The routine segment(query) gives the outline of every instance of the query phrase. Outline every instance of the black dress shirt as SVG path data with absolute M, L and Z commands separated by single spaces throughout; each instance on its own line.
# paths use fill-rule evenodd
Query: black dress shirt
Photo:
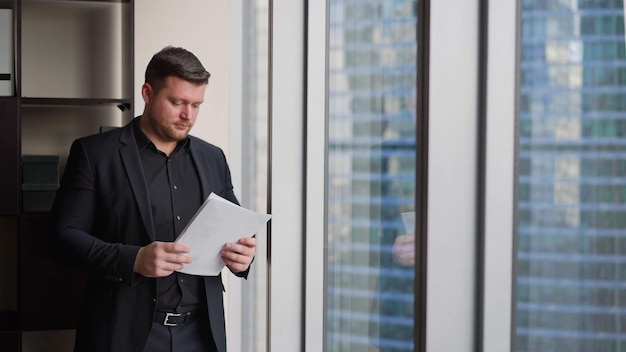
M 148 188 L 155 231 L 156 241 L 173 242 L 181 232 L 202 204 L 201 187 L 197 171 L 191 155 L 189 146 L 191 142 L 189 138 L 180 141 L 169 157 L 154 145 L 135 123 L 134 129 L 146 183 Z M 205 295 L 202 277 L 175 272 L 168 276 L 157 279 L 156 310 L 167 312 L 187 312 L 205 304 Z

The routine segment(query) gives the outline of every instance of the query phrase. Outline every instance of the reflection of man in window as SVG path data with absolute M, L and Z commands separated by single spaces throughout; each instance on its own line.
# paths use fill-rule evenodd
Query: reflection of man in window
M 392 248 L 392 259 L 398 264 L 405 267 L 413 267 L 415 264 L 415 237 L 413 233 L 415 228 L 415 212 L 406 212 L 401 214 L 406 234 L 399 235 L 395 239 Z
M 413 351 L 414 321 L 413 317 L 415 256 L 414 235 L 415 223 L 414 218 L 415 190 L 415 149 L 416 151 L 414 108 L 410 108 L 406 97 L 396 97 L 406 104 L 398 104 L 395 116 L 383 124 L 383 132 L 384 140 L 380 146 L 380 172 L 381 176 L 380 189 L 381 198 L 380 209 L 380 229 L 378 233 L 380 264 L 377 295 L 373 309 L 372 335 L 377 337 L 373 351 L 388 352 Z M 408 95 L 414 96 L 414 92 Z

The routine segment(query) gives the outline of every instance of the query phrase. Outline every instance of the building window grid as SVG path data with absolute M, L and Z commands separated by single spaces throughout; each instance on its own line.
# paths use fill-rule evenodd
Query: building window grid
M 624 12 L 623 1 L 522 1 L 521 72 L 519 131 L 517 227 L 517 257 L 515 351 L 563 350 L 572 351 L 626 351 L 626 272 L 626 168 L 626 108 L 623 97 L 625 90 Z
M 416 75 L 416 1 L 366 1 L 330 0 L 329 73 L 328 199 L 327 211 L 328 221 L 326 274 L 328 278 L 327 295 L 326 347 L 328 351 L 366 350 L 370 346 L 386 351 L 413 351 L 412 285 L 415 269 L 384 266 L 380 263 L 391 256 L 392 245 L 381 240 L 381 233 L 400 233 L 405 230 L 402 220 L 384 215 L 393 209 L 410 208 L 414 206 L 415 162 L 415 124 L 414 103 Z M 405 288 L 385 286 L 391 282 L 405 282 Z

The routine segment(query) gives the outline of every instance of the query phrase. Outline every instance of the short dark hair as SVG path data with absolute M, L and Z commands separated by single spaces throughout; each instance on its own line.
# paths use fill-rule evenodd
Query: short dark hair
M 208 84 L 210 73 L 204 67 L 198 58 L 194 54 L 183 48 L 177 47 L 167 46 L 153 56 L 147 66 L 145 74 L 145 82 L 151 85 L 156 90 L 160 89 L 165 79 L 170 76 L 174 76 L 195 84 Z

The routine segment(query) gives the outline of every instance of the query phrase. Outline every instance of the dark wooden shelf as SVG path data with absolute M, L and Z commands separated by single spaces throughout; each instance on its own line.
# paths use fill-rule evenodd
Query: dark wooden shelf
M 63 266 L 51 260 L 46 251 L 49 219 L 48 215 L 29 215 L 20 216 L 21 237 L 20 242 L 20 286 L 19 293 L 20 327 L 22 331 L 69 329 L 75 328 L 78 320 L 79 308 L 83 290 L 87 280 L 86 275 L 74 269 Z M 36 278 L 37 280 L 25 278 Z
M 44 98 L 22 97 L 21 102 L 22 106 L 85 106 L 106 105 L 117 106 L 121 111 L 129 110 L 131 106 L 131 102 L 130 99 L 93 98 Z
M 17 331 L 12 331 L 4 332 L 0 331 L 0 346 L 2 346 L 2 351 L 7 352 L 20 352 L 20 333 Z
M 0 194 L 3 194 L 0 198 L 0 215 L 14 215 L 18 214 L 19 187 L 18 189 L 20 177 L 20 161 L 19 128 L 18 121 L 16 117 L 18 110 L 18 102 L 17 98 L 11 97 L 4 97 L 0 99 L 0 120 L 2 124 L 0 131 L 0 164 L 3 170 L 0 174 Z
M 91 3 L 89 2 L 98 3 L 128 3 L 131 1 L 129 0 L 64 0 L 64 1 L 80 3 L 82 2 L 85 3 Z M 47 0 L 45 0 L 22 0 L 22 2 L 43 2 Z
M 0 286 L 9 285 L 4 291 L 15 289 L 15 297 L 6 297 L 5 311 L 0 311 L 0 352 L 22 352 L 34 343 L 39 343 L 39 337 L 30 332 L 51 332 L 51 337 L 62 336 L 64 341 L 55 342 L 44 349 L 57 350 L 60 344 L 68 343 L 66 334 L 59 335 L 56 331 L 76 329 L 82 292 L 87 280 L 85 273 L 52 261 L 47 251 L 49 211 L 25 211 L 23 202 L 21 154 L 56 154 L 65 159 L 71 140 L 87 134 L 108 121 L 118 122 L 119 118 L 125 119 L 133 107 L 132 80 L 134 49 L 134 0 L 0 0 L 0 8 L 13 9 L 13 32 L 14 96 L 0 98 L 0 165 L 3 171 L 0 175 L 0 217 L 11 217 L 2 220 L 0 232 L 7 230 L 10 244 L 16 247 L 7 259 L 10 277 L 0 279 Z M 59 67 L 69 70 L 47 80 L 41 75 Z M 101 58 L 98 53 L 118 53 L 124 55 Z M 55 25 L 57 19 L 68 20 L 69 25 Z M 80 40 L 69 47 L 55 44 Z M 67 57 L 89 66 L 74 65 Z M 80 99 L 72 95 L 84 95 Z
M 17 311 L 5 311 L 0 313 L 0 331 L 15 331 L 19 330 L 18 315 Z

